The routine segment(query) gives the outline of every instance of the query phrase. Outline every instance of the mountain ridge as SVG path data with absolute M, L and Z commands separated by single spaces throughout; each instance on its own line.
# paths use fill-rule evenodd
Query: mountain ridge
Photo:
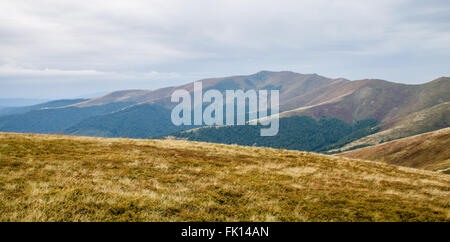
M 216 89 L 222 92 L 227 89 L 275 89 L 280 91 L 280 117 L 309 116 L 319 120 L 323 117 L 340 119 L 351 125 L 359 120 L 375 119 L 379 122 L 376 128 L 381 133 L 390 130 L 404 130 L 396 135 L 390 135 L 389 140 L 434 130 L 448 126 L 446 102 L 450 101 L 450 77 L 441 77 L 423 84 L 410 85 L 375 79 L 365 79 L 353 81 L 342 78 L 333 79 L 315 74 L 302 74 L 289 71 L 274 72 L 268 71 L 261 71 L 255 74 L 202 79 L 203 90 Z M 170 101 L 171 93 L 178 88 L 193 92 L 193 82 L 181 85 L 151 90 L 140 89 L 120 90 L 79 102 L 75 101 L 64 106 L 53 106 L 43 110 L 37 110 L 33 106 L 28 112 L 0 117 L 0 131 L 59 133 L 96 136 L 118 137 L 130 135 L 134 138 L 149 138 L 168 134 L 181 129 L 188 129 L 193 127 L 175 127 L 170 122 L 170 109 L 177 104 Z M 75 122 L 64 120 L 72 115 L 71 109 L 84 115 L 80 118 L 74 118 Z M 364 134 L 368 137 L 377 137 L 377 133 L 367 130 L 351 138 L 352 139 Z M 365 137 L 360 137 L 359 145 L 370 145 L 374 142 L 361 142 Z M 423 117 L 421 122 L 414 121 L 419 116 Z M 144 116 L 136 110 L 140 110 L 150 116 Z M 378 138 L 378 142 L 385 142 L 386 138 Z M 357 142 L 351 139 L 345 140 L 351 144 Z M 57 115 L 65 115 L 68 117 L 57 117 Z M 53 115 L 48 117 L 49 111 Z M 110 126 L 103 123 L 109 122 Z M 435 116 L 440 113 L 439 118 Z

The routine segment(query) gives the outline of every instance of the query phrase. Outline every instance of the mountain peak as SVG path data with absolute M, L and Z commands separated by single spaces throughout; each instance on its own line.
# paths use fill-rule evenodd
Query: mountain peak
M 450 77 L 447 77 L 443 76 L 441 77 L 440 77 L 436 79 L 431 81 L 432 82 L 443 82 L 450 81 Z
M 128 89 L 124 90 L 114 91 L 98 97 L 92 98 L 84 102 L 82 102 L 75 105 L 77 106 L 81 106 L 102 105 L 107 103 L 118 102 L 136 102 L 142 98 L 140 97 L 142 97 L 151 92 L 153 92 L 151 90 L 141 89 Z

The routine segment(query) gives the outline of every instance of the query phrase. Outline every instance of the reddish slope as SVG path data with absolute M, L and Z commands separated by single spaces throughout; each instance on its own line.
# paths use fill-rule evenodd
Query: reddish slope
M 450 174 L 450 128 L 443 129 L 393 141 L 369 147 L 362 148 L 351 151 L 338 154 L 338 156 L 385 162 L 386 163 L 410 167 L 444 172 Z
M 222 91 L 229 89 L 233 90 L 238 89 L 248 90 L 249 89 L 280 89 L 280 104 L 282 105 L 300 96 L 332 83 L 334 80 L 314 74 L 301 74 L 287 71 L 277 72 L 262 71 L 255 74 L 246 76 L 234 76 L 219 78 L 215 78 L 200 80 L 204 90 L 211 89 L 216 89 Z M 130 101 L 138 103 L 153 102 L 165 105 L 170 106 L 170 96 L 172 92 L 178 89 L 183 89 L 192 92 L 194 84 L 190 83 L 180 86 L 163 88 L 152 91 L 150 90 L 127 90 L 115 92 L 77 104 L 77 106 L 85 106 L 98 105 L 112 102 L 123 101 Z M 293 106 L 298 107 L 298 105 Z
M 395 120 L 410 114 L 445 102 L 450 101 L 450 78 L 440 78 L 431 82 L 420 85 L 407 85 L 372 79 L 349 82 L 334 83 L 331 87 L 324 87 L 315 91 L 312 95 L 321 97 L 329 97 L 329 99 L 321 98 L 318 100 L 323 104 L 315 105 L 312 101 L 313 106 L 290 112 L 286 116 L 299 115 L 303 115 L 312 116 L 318 118 L 322 116 L 335 117 L 346 121 L 350 123 L 354 121 L 369 118 L 374 118 L 381 122 L 383 130 L 390 127 Z M 289 107 L 295 106 L 291 103 Z M 300 100 L 305 97 L 299 97 Z

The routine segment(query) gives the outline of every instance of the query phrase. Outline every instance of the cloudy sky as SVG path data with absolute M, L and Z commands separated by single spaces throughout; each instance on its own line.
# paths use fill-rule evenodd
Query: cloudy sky
M 76 0 L 40 0 L 0 0 L 0 98 L 24 97 L 33 98 L 51 98 L 74 97 L 85 94 L 131 88 L 146 88 L 151 89 L 188 82 L 203 78 L 242 74 L 250 74 L 263 70 L 287 70 L 303 73 L 316 73 L 333 78 L 344 77 L 349 79 L 378 78 L 398 82 L 415 84 L 426 82 L 441 76 L 450 76 L 450 1 L 375 0 L 371 1 L 355 0 L 273 1 L 259 0 L 178 0 L 127 1 L 101 0 L 80 1 Z

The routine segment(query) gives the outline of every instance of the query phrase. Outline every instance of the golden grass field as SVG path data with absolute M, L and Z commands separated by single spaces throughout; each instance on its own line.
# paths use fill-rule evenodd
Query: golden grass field
M 322 155 L 312 153 L 275 149 L 201 143 L 178 140 L 143 140 L 72 137 L 67 136 L 0 133 L 0 221 L 7 221 L 450 221 L 450 177 L 444 174 L 374 162 Z
M 370 160 L 384 162 L 391 164 L 399 165 L 435 171 L 450 174 L 450 127 L 442 129 L 392 141 L 372 146 L 362 148 L 338 154 L 337 156 Z

